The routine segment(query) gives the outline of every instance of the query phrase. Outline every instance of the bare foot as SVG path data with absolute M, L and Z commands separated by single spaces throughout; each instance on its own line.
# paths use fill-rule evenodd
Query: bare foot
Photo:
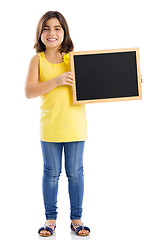
M 75 229 L 78 227 L 82 225 L 82 223 L 81 219 L 75 219 L 77 220 L 72 220 L 72 224 L 76 224 L 79 226 L 73 226 L 74 230 Z M 78 232 L 79 234 L 88 235 L 89 233 L 89 231 L 87 230 L 83 229 Z
M 46 220 L 45 225 L 46 226 L 47 226 L 53 229 L 54 231 L 55 227 L 53 226 L 48 226 L 53 224 L 56 225 L 56 220 L 52 219 L 54 220 L 50 219 L 48 220 Z M 51 235 L 51 233 L 49 231 L 45 230 L 41 230 L 40 233 L 41 234 L 47 235 Z

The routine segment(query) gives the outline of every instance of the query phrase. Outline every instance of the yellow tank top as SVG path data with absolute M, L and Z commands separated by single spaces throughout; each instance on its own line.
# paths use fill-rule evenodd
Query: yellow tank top
M 40 121 L 40 140 L 48 142 L 64 142 L 79 141 L 83 141 L 88 138 L 87 133 L 87 124 L 85 108 L 85 104 L 77 105 L 72 105 L 72 87 L 67 85 L 62 85 L 55 88 L 49 92 L 41 96 L 41 102 L 40 106 L 41 110 Z M 70 63 L 69 54 L 64 55 L 62 63 L 58 64 L 53 64 L 47 61 L 44 52 L 40 52 L 42 53 L 38 53 L 40 60 L 40 74 L 39 81 L 40 83 L 49 80 L 58 76 L 65 72 L 70 71 Z

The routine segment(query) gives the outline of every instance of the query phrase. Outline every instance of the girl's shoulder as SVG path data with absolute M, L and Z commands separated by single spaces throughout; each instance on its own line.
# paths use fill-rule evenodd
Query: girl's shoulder
M 39 62 L 39 54 L 37 54 L 33 56 L 32 55 L 31 62 Z
M 65 57 L 63 56 L 67 53 L 61 53 L 62 57 Z
M 29 66 L 31 69 L 38 67 L 39 70 L 40 58 L 39 60 L 39 55 L 37 54 L 33 56 L 32 55 Z
M 69 53 L 62 53 L 63 60 L 64 62 L 68 62 L 70 60 Z

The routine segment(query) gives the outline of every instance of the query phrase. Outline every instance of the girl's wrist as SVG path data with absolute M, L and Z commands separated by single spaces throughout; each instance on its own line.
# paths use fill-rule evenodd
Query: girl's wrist
M 55 87 L 58 87 L 58 77 L 54 78 L 53 77 L 54 81 Z

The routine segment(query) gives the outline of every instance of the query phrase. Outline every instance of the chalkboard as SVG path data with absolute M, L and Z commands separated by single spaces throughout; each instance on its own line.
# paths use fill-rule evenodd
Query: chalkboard
M 117 49 L 96 51 L 70 52 L 70 59 L 71 71 L 74 75 L 75 81 L 74 85 L 72 89 L 73 95 L 73 104 L 78 104 L 100 102 L 114 101 L 135 100 L 142 99 L 141 86 L 140 75 L 139 52 L 138 48 L 128 48 L 126 49 Z

